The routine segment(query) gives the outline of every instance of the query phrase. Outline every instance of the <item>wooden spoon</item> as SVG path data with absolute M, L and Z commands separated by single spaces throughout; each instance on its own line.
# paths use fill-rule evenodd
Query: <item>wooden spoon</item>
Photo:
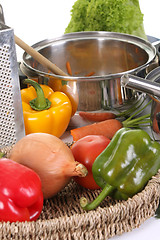
M 37 61 L 42 65 L 44 66 L 48 69 L 55 74 L 63 76 L 68 76 L 68 75 L 54 64 L 38 52 L 34 49 L 25 43 L 25 42 L 15 35 L 14 34 L 15 39 L 15 43 L 30 55 Z
M 38 52 L 34 49 L 28 45 L 15 35 L 15 43 L 25 51 L 42 65 L 46 67 L 48 69 L 55 74 L 63 76 L 69 76 L 54 64 Z M 77 110 L 78 106 L 79 98 L 76 86 L 76 82 L 73 80 L 74 81 L 69 81 L 67 85 L 62 85 L 61 91 L 65 93 L 69 98 L 71 102 L 72 106 L 72 116 L 74 115 Z M 73 79 L 68 78 L 71 80 Z M 50 86 L 52 89 L 51 85 Z

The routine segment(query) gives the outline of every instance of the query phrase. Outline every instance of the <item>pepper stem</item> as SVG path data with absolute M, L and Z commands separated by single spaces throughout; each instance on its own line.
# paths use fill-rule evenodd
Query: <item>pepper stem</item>
M 30 105 L 32 109 L 39 111 L 45 110 L 50 108 L 51 104 L 51 102 L 46 98 L 45 98 L 43 90 L 40 85 L 36 82 L 30 79 L 25 79 L 24 82 L 24 84 L 28 84 L 32 85 L 35 89 L 37 94 L 37 98 L 34 99 L 29 102 Z
M 88 202 L 86 198 L 84 197 L 83 196 L 80 200 L 80 203 L 81 207 L 85 210 L 92 210 L 96 208 L 106 197 L 108 195 L 116 188 L 108 184 L 106 184 L 106 185 L 96 199 L 89 203 Z

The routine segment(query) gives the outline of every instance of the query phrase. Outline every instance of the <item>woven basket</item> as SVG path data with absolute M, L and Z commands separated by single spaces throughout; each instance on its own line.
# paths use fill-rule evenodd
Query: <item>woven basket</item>
M 139 227 L 144 221 L 154 215 L 159 203 L 160 191 L 160 170 L 148 183 L 142 192 L 139 193 L 132 198 L 130 198 L 126 201 L 119 201 L 113 200 L 108 196 L 97 209 L 87 212 L 82 209 L 79 204 L 79 199 L 84 196 L 91 201 L 97 197 L 101 190 L 91 191 L 92 190 L 87 190 L 79 186 L 72 180 L 64 189 L 51 199 L 45 200 L 42 212 L 38 220 L 33 222 L 0 223 L 0 239 L 7 239 L 16 240 L 25 239 L 50 240 L 54 239 L 59 240 L 59 239 L 66 240 L 93 240 L 91 239 L 106 240 L 116 235 L 120 235 L 125 232 L 128 232 L 135 228 Z M 5 149 L 6 154 L 8 150 Z

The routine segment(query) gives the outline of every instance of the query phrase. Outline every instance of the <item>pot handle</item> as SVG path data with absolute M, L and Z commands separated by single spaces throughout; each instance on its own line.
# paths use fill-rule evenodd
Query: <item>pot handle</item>
M 146 93 L 150 95 L 160 97 L 160 84 L 156 82 L 153 82 L 149 80 L 145 79 L 129 74 L 124 74 L 121 78 L 121 86 L 132 89 L 138 90 L 138 91 Z

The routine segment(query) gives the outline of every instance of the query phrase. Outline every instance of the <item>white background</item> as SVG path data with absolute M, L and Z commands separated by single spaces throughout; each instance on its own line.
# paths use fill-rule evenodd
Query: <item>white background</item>
M 70 18 L 70 11 L 73 4 L 76 0 L 46 0 L 42 1 L 38 0 L 26 0 L 28 1 L 20 0 L 0 0 L 2 6 L 4 11 L 5 20 L 6 24 L 14 29 L 16 35 L 29 45 L 33 45 L 35 43 L 48 38 L 53 38 L 59 36 L 63 34 L 69 22 Z M 155 37 L 160 38 L 160 0 L 139 0 L 141 8 L 141 10 L 144 15 L 144 24 L 145 30 L 147 35 L 150 35 Z M 21 59 L 23 52 L 18 46 L 17 48 L 17 56 L 18 60 L 22 60 Z
M 42 1 L 38 0 L 29 0 L 25 1 L 21 0 L 0 0 L 1 5 L 2 3 L 5 19 L 6 24 L 14 29 L 15 34 L 28 44 L 31 45 L 44 39 L 57 37 L 63 34 L 69 22 L 70 18 L 70 11 L 73 4 L 76 0 L 46 0 Z M 139 0 L 142 11 L 144 15 L 144 25 L 147 36 L 148 35 L 160 38 L 160 0 Z M 160 219 L 151 218 L 139 227 L 141 228 L 136 229 L 129 233 L 126 233 L 120 236 L 113 237 L 112 239 L 117 240 L 143 240 L 160 239 Z M 16 47 L 17 53 L 17 58 L 19 62 L 22 57 L 23 51 L 18 47 Z

